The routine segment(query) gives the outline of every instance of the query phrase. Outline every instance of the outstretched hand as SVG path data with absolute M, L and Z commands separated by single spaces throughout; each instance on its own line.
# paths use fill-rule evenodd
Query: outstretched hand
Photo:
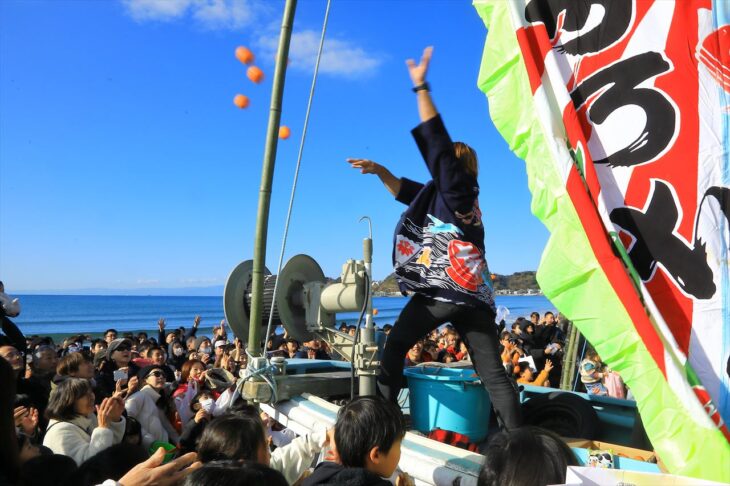
M 371 160 L 367 159 L 352 158 L 348 158 L 346 162 L 350 163 L 351 167 L 356 169 L 360 169 L 362 174 L 378 174 L 382 170 L 383 166 Z
M 414 86 L 422 85 L 426 80 L 426 75 L 434 47 L 430 46 L 424 49 L 422 56 L 418 65 L 413 59 L 405 60 Z
M 550 372 L 554 367 L 554 366 L 551 360 L 547 359 L 545 363 L 544 369 L 546 372 Z
M 165 455 L 165 449 L 159 448 L 150 458 L 134 467 L 119 480 L 118 484 L 123 486 L 140 485 L 148 486 L 155 485 L 164 486 L 177 484 L 189 474 L 203 465 L 197 461 L 197 454 L 193 452 L 184 455 L 162 466 Z

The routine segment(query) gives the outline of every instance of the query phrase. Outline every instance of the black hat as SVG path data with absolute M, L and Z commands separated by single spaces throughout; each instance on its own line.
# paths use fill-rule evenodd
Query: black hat
M 137 374 L 137 376 L 140 382 L 144 382 L 148 375 L 155 370 L 159 370 L 163 372 L 163 376 L 165 376 L 164 369 L 161 365 L 150 365 L 142 368 Z
M 131 350 L 133 344 L 131 340 L 126 338 L 120 338 L 112 341 L 108 346 L 106 352 L 106 359 L 111 362 L 112 358 L 112 355 L 121 345 L 126 343 Z

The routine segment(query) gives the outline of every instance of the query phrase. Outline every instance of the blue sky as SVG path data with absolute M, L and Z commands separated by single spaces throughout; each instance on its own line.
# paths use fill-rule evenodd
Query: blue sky
M 221 285 L 237 262 L 251 258 L 275 48 L 284 1 L 178 0 L 77 1 L 4 1 L 0 2 L 0 276 L 9 290 L 175 287 Z M 487 31 L 470 3 L 453 0 L 334 0 L 324 58 L 314 102 L 286 255 L 308 253 L 318 261 L 327 275 L 336 276 L 346 258 L 361 257 L 361 241 L 368 231 L 360 216 L 372 217 L 374 234 L 374 279 L 391 273 L 391 233 L 403 207 L 388 195 L 374 176 L 362 176 L 345 163 L 347 157 L 367 157 L 385 164 L 396 174 L 424 181 L 429 177 L 409 132 L 419 121 L 404 59 L 418 56 L 427 44 L 435 47 L 429 78 L 435 101 L 453 138 L 467 141 L 480 154 L 480 180 L 488 259 L 492 272 L 503 273 L 536 269 L 548 233 L 532 215 L 523 162 L 510 152 L 490 121 L 486 99 L 475 85 Z M 281 121 L 292 129 L 292 137 L 279 143 L 271 210 L 267 264 L 275 272 L 325 1 L 299 0 Z M 233 53 L 238 45 L 250 46 L 267 77 L 261 85 L 251 84 Z M 239 111 L 231 101 L 237 92 L 250 96 L 251 107 Z

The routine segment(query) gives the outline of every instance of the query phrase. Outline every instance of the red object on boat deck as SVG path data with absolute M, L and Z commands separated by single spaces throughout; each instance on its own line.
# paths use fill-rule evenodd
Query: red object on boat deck
M 470 441 L 468 436 L 457 432 L 437 428 L 428 433 L 428 438 L 443 443 L 474 452 L 479 453 L 478 446 Z

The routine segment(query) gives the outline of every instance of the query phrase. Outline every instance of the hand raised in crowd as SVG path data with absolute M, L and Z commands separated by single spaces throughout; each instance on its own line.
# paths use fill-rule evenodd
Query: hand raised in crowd
M 551 360 L 547 359 L 544 368 L 545 371 L 550 372 L 554 367 L 554 366 Z
M 100 405 L 96 405 L 98 428 L 108 428 L 109 424 L 111 421 L 110 417 L 111 409 L 111 398 L 105 398 Z
M 199 424 L 200 423 L 205 420 L 209 420 L 210 416 L 210 414 L 206 411 L 202 409 L 198 410 L 194 418 L 194 421 Z
M 225 352 L 220 358 L 220 362 L 219 367 L 228 370 L 228 366 L 232 358 L 227 354 Z
M 188 475 L 196 469 L 202 466 L 201 462 L 197 462 L 197 454 L 193 452 L 184 455 L 166 464 L 162 465 L 165 455 L 165 449 L 159 448 L 150 458 L 134 467 L 119 480 L 118 484 L 122 486 L 165 486 L 178 484 Z
M 164 331 L 166 322 L 164 318 L 160 318 L 158 321 L 158 327 L 160 331 Z
M 196 315 L 194 319 L 193 327 L 197 328 L 199 325 L 201 321 L 201 319 L 200 315 Z
M 139 385 L 139 380 L 137 376 L 130 377 L 132 378 L 117 381 L 116 383 L 115 392 L 113 396 L 123 399 L 133 394 L 137 389 Z
M 200 361 L 207 365 L 211 359 L 209 355 L 205 353 L 201 353 L 199 357 Z
M 428 68 L 431 58 L 433 50 L 433 47 L 429 46 L 424 49 L 421 59 L 418 66 L 413 59 L 405 60 L 414 86 L 422 85 L 425 81 Z
M 39 414 L 37 408 L 27 408 L 22 406 L 14 408 L 14 414 L 15 426 L 20 428 L 26 435 L 30 436 L 34 435 L 39 419 Z
M 240 339 L 236 337 L 234 341 L 235 350 L 234 353 L 234 358 L 236 361 L 240 361 L 243 353 L 243 343 Z
M 121 418 L 125 410 L 124 401 L 117 397 L 112 397 L 109 399 L 110 401 L 108 417 L 112 422 L 118 422 Z
M 113 396 L 117 396 L 122 397 L 126 394 L 125 387 L 126 383 L 127 385 L 128 379 L 120 379 L 122 380 L 117 380 L 115 383 L 115 390 Z
M 129 395 L 133 394 L 138 388 L 139 386 L 139 378 L 136 376 L 132 376 L 134 377 L 130 378 L 127 386 L 128 394 Z

